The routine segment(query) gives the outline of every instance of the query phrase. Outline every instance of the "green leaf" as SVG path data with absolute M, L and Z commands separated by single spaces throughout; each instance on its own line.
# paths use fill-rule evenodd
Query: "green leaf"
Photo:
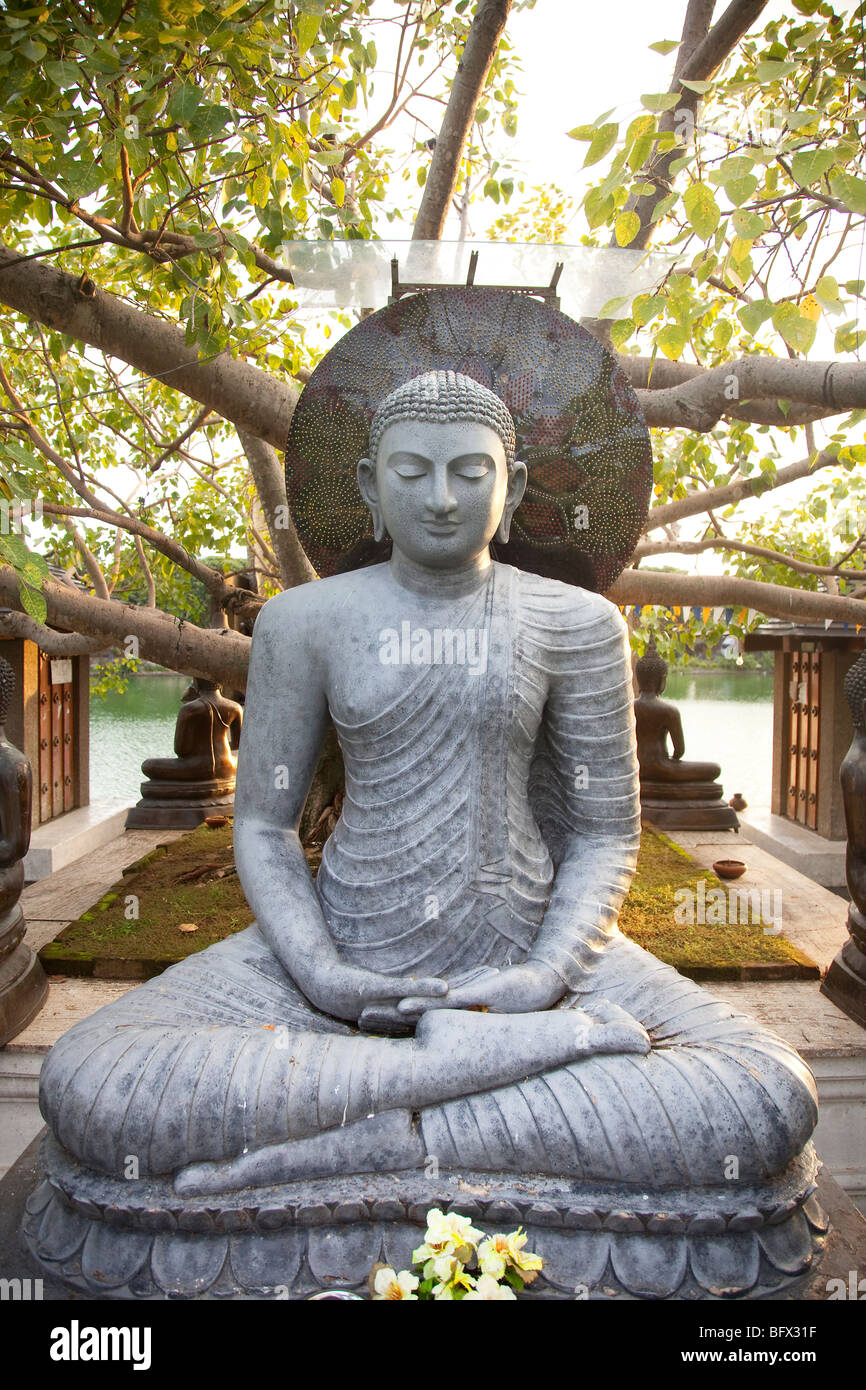
M 755 212 L 738 210 L 733 213 L 731 220 L 735 231 L 738 237 L 754 240 L 768 230 L 769 223 Z
M 19 597 L 22 607 L 29 616 L 39 623 L 44 623 L 47 616 L 47 602 L 42 593 L 24 582 L 19 584 Z
M 760 61 L 756 66 L 756 76 L 760 82 L 772 82 L 798 71 L 798 64 L 794 62 L 788 62 L 772 60 Z
M 754 193 L 758 186 L 758 179 L 753 175 L 748 175 L 742 178 L 732 180 L 725 183 L 725 192 L 732 203 L 737 206 L 747 201 Z
M 663 40 L 649 44 L 650 49 L 664 56 L 673 51 L 680 46 L 681 40 Z
M 704 183 L 692 183 L 686 191 L 683 198 L 686 214 L 690 224 L 699 236 L 706 241 L 714 234 L 720 219 L 720 210 L 711 189 Z
M 680 79 L 681 85 L 689 90 L 701 95 L 705 94 L 712 88 L 713 84 L 711 81 L 703 80 L 696 80 Z
M 256 172 L 249 189 L 249 198 L 253 206 L 263 208 L 267 205 L 270 192 L 270 179 L 266 168 L 262 166 Z
M 838 157 L 834 149 L 821 148 L 805 151 L 801 151 L 794 155 L 791 163 L 791 167 L 794 180 L 799 184 L 806 187 L 818 182 L 836 161 Z
M 815 287 L 814 293 L 823 308 L 829 312 L 834 313 L 842 312 L 843 307 L 839 294 L 839 287 L 835 277 L 828 275 L 823 275 L 818 280 Z
M 320 27 L 321 17 L 313 14 L 303 14 L 296 19 L 295 33 L 299 53 L 302 55 L 306 53 L 315 41 Z
M 619 127 L 617 123 L 607 123 L 594 132 L 593 136 L 584 160 L 584 168 L 596 163 L 608 153 L 615 143 L 618 137 Z
M 634 239 L 641 227 L 641 219 L 635 211 L 625 211 L 617 217 L 615 225 L 615 237 L 618 245 L 622 247 L 629 245 Z
M 754 336 L 765 321 L 773 315 L 775 306 L 772 301 L 764 299 L 742 306 L 737 311 L 737 316 L 748 333 Z
M 201 91 L 192 84 L 184 83 L 173 91 L 168 104 L 168 113 L 172 121 L 184 126 L 188 124 L 197 110 L 202 97 Z
M 654 94 L 645 94 L 641 96 L 641 103 L 647 110 L 658 113 L 674 109 L 679 103 L 681 99 L 681 93 L 658 93 Z
M 598 314 L 598 318 L 602 319 L 607 318 L 613 318 L 616 314 L 628 302 L 630 295 L 620 295 L 612 298 L 605 302 Z
M 611 342 L 618 351 L 631 336 L 634 331 L 634 322 L 629 318 L 616 320 L 611 327 Z
M 651 321 L 664 307 L 666 301 L 664 295 L 642 295 L 635 300 L 633 308 L 633 316 L 637 324 L 641 326 Z
M 670 360 L 676 360 L 680 357 L 689 337 L 689 331 L 687 326 L 678 324 L 667 324 L 655 335 L 655 343 Z
M 568 137 L 576 140 L 588 142 L 592 140 L 595 134 L 595 129 L 592 125 L 584 124 L 575 127 L 571 130 L 567 132 Z
M 344 206 L 346 189 L 346 185 L 343 179 L 336 177 L 331 180 L 331 191 L 336 205 L 341 208 Z
M 21 53 L 31 62 L 36 63 L 41 61 L 45 56 L 48 50 L 44 44 L 33 39 L 27 38 L 18 46 L 17 52 Z
M 773 324 L 784 340 L 794 351 L 805 353 L 812 347 L 816 333 L 816 323 L 803 316 L 795 305 L 786 301 L 774 310 L 772 318 Z
M 833 196 L 840 200 L 852 212 L 859 215 L 866 214 L 866 181 L 849 173 L 839 173 L 833 175 L 830 180 L 830 185 Z
M 51 62 L 44 63 L 44 71 L 51 81 L 61 90 L 74 85 L 79 81 L 80 70 L 76 64 L 71 62 Z

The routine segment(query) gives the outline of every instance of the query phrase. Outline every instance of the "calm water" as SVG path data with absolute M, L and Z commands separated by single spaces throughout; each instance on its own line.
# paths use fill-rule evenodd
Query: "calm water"
M 740 790 L 752 805 L 769 805 L 771 768 L 772 720 L 772 674 L 733 670 L 729 672 L 687 671 L 669 674 L 666 695 L 679 706 L 683 723 L 687 758 L 720 762 L 726 798 Z M 132 679 L 125 693 L 91 701 L 91 798 L 96 799 L 119 797 L 133 802 L 139 799 L 140 765 L 144 757 L 172 755 L 175 723 L 182 693 L 189 682 L 185 677 L 140 676 Z
M 721 765 L 721 778 L 726 800 L 739 790 L 752 806 L 769 806 L 771 789 L 773 672 L 686 670 L 669 674 L 665 694 L 680 709 L 686 745 L 685 759 L 712 760 Z

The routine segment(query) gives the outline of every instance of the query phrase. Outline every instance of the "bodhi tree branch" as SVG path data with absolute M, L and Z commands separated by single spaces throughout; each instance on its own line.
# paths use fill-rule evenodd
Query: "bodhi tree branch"
M 131 635 L 137 637 L 139 657 L 183 673 L 215 680 L 236 689 L 244 689 L 249 657 L 250 639 L 229 628 L 205 629 L 155 609 L 96 598 L 68 585 L 45 581 L 42 592 L 46 600 L 48 622 L 61 628 L 74 629 L 73 633 L 97 641 L 99 648 L 124 644 Z M 38 623 L 32 628 L 22 621 L 24 614 L 14 613 L 0 617 L 0 631 L 8 630 L 11 634 L 32 636 L 44 650 L 50 650 L 45 644 L 59 636 Z M 19 604 L 18 580 L 13 569 L 0 566 L 0 601 L 12 608 Z M 71 654 L 69 649 L 59 654 Z
M 738 606 L 752 609 L 768 616 L 804 622 L 819 622 L 830 620 L 866 625 L 866 602 L 855 598 L 793 588 L 739 577 L 719 575 L 694 575 L 629 568 L 625 569 L 605 596 L 619 605 L 696 606 Z
M 454 78 L 444 118 L 439 130 L 412 236 L 412 240 L 437 240 L 441 238 L 457 181 L 461 158 L 488 72 L 504 30 L 513 0 L 480 0 Z

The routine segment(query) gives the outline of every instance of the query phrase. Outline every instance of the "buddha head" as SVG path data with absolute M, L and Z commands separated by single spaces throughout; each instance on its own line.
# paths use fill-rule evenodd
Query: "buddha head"
M 486 549 L 494 538 L 507 542 L 511 520 L 526 488 L 526 464 L 515 460 L 515 429 L 509 410 L 496 394 L 467 376 L 450 371 L 432 371 L 406 381 L 382 400 L 371 423 L 369 455 L 358 462 L 358 485 L 372 515 L 376 541 L 389 534 L 396 549 L 423 567 L 448 570 L 469 563 Z
M 666 687 L 667 664 L 659 654 L 656 647 L 654 635 L 651 634 L 647 648 L 643 656 L 638 659 L 635 665 L 635 669 L 640 695 L 660 696 Z

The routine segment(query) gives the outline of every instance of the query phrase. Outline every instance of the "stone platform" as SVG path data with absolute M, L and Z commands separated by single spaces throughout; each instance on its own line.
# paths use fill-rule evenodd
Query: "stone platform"
M 569 1194 L 553 1179 L 516 1184 L 512 1193 L 491 1194 L 485 1175 L 443 1175 L 435 1180 L 414 1173 L 389 1181 L 387 1194 L 372 1195 L 381 1177 L 347 1179 L 336 1201 L 331 1180 L 330 1204 L 316 1200 L 315 1184 L 306 1183 L 303 1204 L 269 1207 L 269 1189 L 260 1189 L 254 1208 L 238 1197 L 233 1231 L 212 1232 L 205 1242 L 197 1235 L 195 1260 L 182 1231 L 169 1232 L 162 1212 L 142 1210 L 138 1245 L 131 1248 L 128 1275 L 145 1299 L 225 1297 L 241 1275 L 247 1286 L 246 1298 L 285 1298 L 288 1285 L 296 1298 L 322 1288 L 364 1288 L 371 1265 L 380 1259 L 405 1268 L 429 1206 L 452 1207 L 487 1229 L 511 1229 L 523 1220 L 530 1230 L 530 1243 L 545 1259 L 549 1276 L 521 1297 L 565 1301 L 586 1296 L 587 1279 L 606 1271 L 588 1297 L 602 1301 L 672 1298 L 663 1286 L 627 1288 L 617 1274 L 640 1225 L 654 1220 L 637 1193 L 631 1210 L 620 1210 L 602 1224 L 594 1210 L 569 1206 Z M 744 1227 L 739 1238 L 754 1245 L 756 1281 L 748 1297 L 780 1301 L 827 1299 L 835 1279 L 849 1287 L 851 1271 L 866 1268 L 866 1222 L 827 1172 L 819 1174 L 809 1210 L 810 1248 L 774 1236 L 781 1223 Z M 103 1241 L 111 1229 L 103 1226 L 100 1240 L 90 1238 L 70 1219 L 53 1219 L 48 1235 L 56 1264 L 77 1287 L 48 1273 L 33 1257 L 21 1237 L 22 1224 L 32 1231 L 49 1207 L 39 1181 L 39 1139 L 33 1141 L 0 1184 L 0 1278 L 41 1279 L 45 1299 L 77 1301 L 125 1296 L 116 1276 L 106 1280 Z M 714 1264 L 715 1238 L 710 1231 L 692 1234 L 688 1255 L 692 1288 L 672 1300 L 708 1297 L 694 1271 L 717 1298 L 726 1295 Z M 762 1273 L 783 1259 L 793 1279 L 782 1293 L 761 1290 Z M 262 1283 L 262 1246 L 271 1260 L 277 1246 L 285 1284 Z M 207 1230 L 215 1215 L 213 1199 L 201 1199 L 197 1230 Z M 686 1248 L 687 1236 L 670 1230 L 672 1265 L 668 1281 L 677 1275 L 676 1247 Z M 113 1200 L 108 1188 L 121 1183 L 107 1183 L 95 1196 L 103 1208 Z M 822 1209 L 830 1219 L 831 1229 L 825 1239 Z M 706 1211 L 705 1223 L 721 1215 Z M 820 1264 L 812 1255 L 822 1247 Z

